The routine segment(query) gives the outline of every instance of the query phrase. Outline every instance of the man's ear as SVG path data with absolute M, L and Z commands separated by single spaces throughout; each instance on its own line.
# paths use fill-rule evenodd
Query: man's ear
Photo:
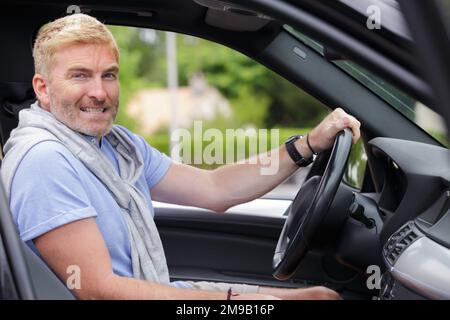
M 32 82 L 33 88 L 39 102 L 42 108 L 48 111 L 49 111 L 50 107 L 50 101 L 47 83 L 48 83 L 48 81 L 43 75 L 39 74 L 35 74 L 33 77 Z

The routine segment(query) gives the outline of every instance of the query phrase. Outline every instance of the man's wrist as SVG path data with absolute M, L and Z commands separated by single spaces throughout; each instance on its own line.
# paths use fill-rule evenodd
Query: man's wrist
M 308 146 L 306 140 L 305 136 L 304 138 L 303 138 L 296 140 L 294 144 L 297 150 L 304 159 L 310 159 L 313 155 Z

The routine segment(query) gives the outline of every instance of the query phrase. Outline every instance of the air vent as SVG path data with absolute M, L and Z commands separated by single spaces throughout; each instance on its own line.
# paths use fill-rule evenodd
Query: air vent
M 398 258 L 404 251 L 405 249 L 421 236 L 421 234 L 415 226 L 413 221 L 410 221 L 393 234 L 389 239 L 385 245 L 383 251 L 383 255 L 387 263 L 391 265 L 394 265 Z

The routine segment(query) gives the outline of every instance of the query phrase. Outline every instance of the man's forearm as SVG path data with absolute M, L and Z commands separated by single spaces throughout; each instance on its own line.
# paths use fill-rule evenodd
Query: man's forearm
M 252 200 L 257 198 L 268 192 L 283 181 L 299 168 L 290 157 L 284 145 L 280 147 L 259 155 L 254 158 L 243 161 L 230 165 L 226 165 L 212 171 L 212 179 L 215 186 L 216 193 L 215 197 L 217 202 L 220 202 L 219 211 L 224 211 L 232 206 Z M 309 158 L 312 154 L 303 138 L 296 141 L 296 147 L 302 156 Z
M 226 300 L 226 293 L 222 292 L 213 292 L 179 288 L 174 287 L 131 278 L 118 276 L 118 275 L 113 274 L 97 286 L 95 291 L 86 292 L 81 289 L 73 291 L 79 299 L 88 299 L 129 300 L 186 300 L 190 299 L 195 300 Z
M 133 279 L 112 274 L 98 285 L 94 291 L 84 293 L 81 289 L 74 292 L 79 299 L 89 299 L 128 300 L 228 300 L 228 292 L 210 291 L 178 288 L 167 285 L 158 284 L 143 280 Z M 281 298 L 267 293 L 248 293 L 244 294 L 233 295 L 233 300 L 277 300 Z

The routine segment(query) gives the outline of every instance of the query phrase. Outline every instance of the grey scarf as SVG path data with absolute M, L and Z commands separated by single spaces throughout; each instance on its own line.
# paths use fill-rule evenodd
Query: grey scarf
M 18 165 L 27 152 L 37 143 L 48 140 L 59 141 L 69 150 L 104 184 L 116 201 L 120 208 L 127 225 L 131 241 L 131 254 L 133 274 L 134 278 L 165 284 L 169 284 L 169 278 L 167 264 L 159 234 L 144 197 L 134 185 L 143 172 L 143 161 L 141 155 L 127 135 L 120 128 L 113 126 L 110 132 L 105 136 L 117 152 L 120 175 L 100 149 L 86 141 L 81 135 L 60 122 L 50 113 L 42 109 L 36 101 L 30 108 L 19 112 L 19 126 L 12 131 L 10 137 L 4 147 L 5 156 L 2 166 L 1 175 L 9 198 L 13 178 Z

